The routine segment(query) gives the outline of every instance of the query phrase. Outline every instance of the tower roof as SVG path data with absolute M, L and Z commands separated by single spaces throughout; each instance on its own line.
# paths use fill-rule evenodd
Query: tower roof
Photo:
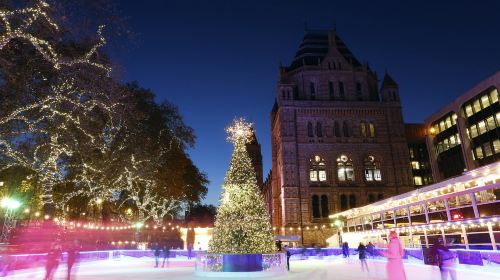
M 290 66 L 286 68 L 287 72 L 303 66 L 309 65 L 314 66 L 319 64 L 327 54 L 331 46 L 337 49 L 341 55 L 355 67 L 362 66 L 345 44 L 343 40 L 339 37 L 335 31 L 321 30 L 311 30 L 306 32 L 300 45 Z M 330 40 L 334 42 L 330 45 Z
M 381 88 L 392 87 L 398 87 L 398 85 L 388 73 L 386 70 L 381 86 Z

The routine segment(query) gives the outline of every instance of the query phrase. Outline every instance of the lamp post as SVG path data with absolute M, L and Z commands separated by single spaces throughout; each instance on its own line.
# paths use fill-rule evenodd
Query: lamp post
M 2 230 L 2 234 L 0 238 L 0 242 L 7 242 L 9 235 L 11 231 L 15 226 L 16 221 L 15 216 L 15 210 L 16 210 L 21 206 L 20 202 L 14 199 L 7 197 L 6 197 L 1 200 L 0 204 L 1 208 L 5 208 L 4 223 Z

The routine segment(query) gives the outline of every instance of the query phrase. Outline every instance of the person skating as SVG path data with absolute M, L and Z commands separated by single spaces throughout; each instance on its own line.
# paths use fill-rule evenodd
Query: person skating
M 163 260 L 162 267 L 165 267 L 165 261 L 167 264 L 167 268 L 169 265 L 170 249 L 167 243 L 166 242 L 163 248 Z
M 59 265 L 61 256 L 62 254 L 60 245 L 57 243 L 53 243 L 47 255 L 46 270 L 46 274 L 44 280 L 52 280 L 55 273 Z
M 344 258 L 348 258 L 349 256 L 349 247 L 347 242 L 344 242 L 342 245 L 342 251 Z
M 366 247 L 361 241 L 357 249 L 356 250 L 358 253 L 359 259 L 361 263 L 362 271 L 365 271 L 365 267 L 367 272 L 369 272 L 369 271 L 366 260 Z
M 407 280 L 404 268 L 402 259 L 404 254 L 403 248 L 399 240 L 396 232 L 392 231 L 388 237 L 389 241 L 387 249 L 387 252 L 380 252 L 388 259 L 386 267 L 388 280 Z
M 68 247 L 67 252 L 67 280 L 70 280 L 73 267 L 76 262 L 78 258 L 79 252 L 79 244 L 77 240 L 74 240 L 72 244 Z
M 444 243 L 441 239 L 438 239 L 433 245 L 431 250 L 431 254 L 436 260 L 439 267 L 442 280 L 447 280 L 449 275 L 451 280 L 456 280 L 457 278 L 455 268 L 455 256 Z
M 375 247 L 370 241 L 366 247 L 366 250 L 369 255 L 370 253 L 370 255 L 373 259 L 375 256 Z
M 285 244 L 284 248 L 286 253 L 287 263 L 287 270 L 290 271 L 290 264 L 289 260 L 290 262 L 291 253 L 287 244 L 286 246 Z
M 153 248 L 154 252 L 155 260 L 155 268 L 157 268 L 159 264 L 160 255 L 161 253 L 161 249 L 158 243 L 155 243 Z

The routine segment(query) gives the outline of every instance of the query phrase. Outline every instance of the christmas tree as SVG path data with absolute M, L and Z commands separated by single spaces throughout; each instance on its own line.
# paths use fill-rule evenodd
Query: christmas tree
M 234 143 L 234 150 L 232 155 L 230 167 L 226 175 L 221 196 L 221 204 L 218 208 L 213 236 L 209 244 L 209 252 L 218 253 L 241 254 L 249 254 L 270 253 L 275 251 L 274 239 L 268 213 L 265 208 L 263 199 L 260 194 L 257 184 L 256 175 L 250 158 L 245 148 L 245 144 L 250 135 L 251 124 L 245 122 L 244 119 L 236 119 L 231 126 L 227 129 L 228 135 L 228 140 Z

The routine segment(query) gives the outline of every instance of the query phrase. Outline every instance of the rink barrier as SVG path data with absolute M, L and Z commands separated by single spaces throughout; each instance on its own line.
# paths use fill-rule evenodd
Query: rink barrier
M 449 250 L 456 256 L 455 260 L 459 264 L 481 266 L 496 266 L 500 267 L 500 251 L 486 250 L 472 250 L 453 249 Z M 84 251 L 79 253 L 79 261 L 83 262 L 105 260 L 117 260 L 125 257 L 140 258 L 153 258 L 155 253 L 151 250 L 107 250 L 105 251 Z M 44 266 L 46 261 L 46 253 L 44 254 L 30 254 L 0 255 L 0 262 L 2 267 L 7 263 L 12 270 L 41 266 Z M 342 248 L 290 248 L 289 250 L 292 255 L 292 259 L 296 260 L 313 258 L 320 259 L 326 257 L 342 257 Z M 403 257 L 405 262 L 425 264 L 432 264 L 433 262 L 428 253 L 429 249 L 413 248 L 405 248 Z M 206 251 L 192 250 L 191 257 L 196 258 L 196 266 L 205 269 L 216 270 L 216 263 L 222 262 L 215 256 L 207 256 Z M 282 264 L 286 265 L 286 257 L 278 257 L 279 254 L 265 254 L 262 258 L 267 270 L 282 269 Z M 367 258 L 385 260 L 381 253 L 387 250 L 384 248 L 377 248 L 371 253 L 367 251 Z M 169 258 L 188 257 L 188 250 L 170 250 Z M 357 257 L 357 253 L 354 248 L 349 248 L 349 255 L 352 257 Z M 62 258 L 62 262 L 66 262 L 67 254 L 63 253 Z M 204 261 L 198 262 L 198 257 L 202 257 Z

